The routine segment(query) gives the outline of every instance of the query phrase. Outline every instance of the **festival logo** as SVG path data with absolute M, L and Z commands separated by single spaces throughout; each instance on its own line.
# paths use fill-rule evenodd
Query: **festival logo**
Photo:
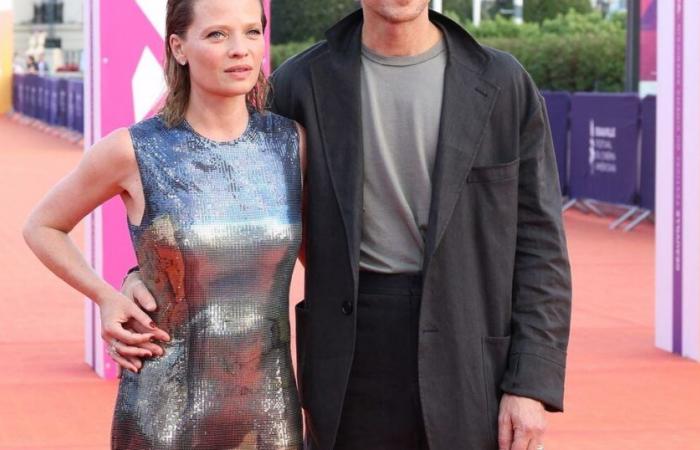
M 606 173 L 613 174 L 617 173 L 617 156 L 615 151 L 614 142 L 617 136 L 617 127 L 597 126 L 594 119 L 590 119 L 589 124 L 589 174 L 593 175 L 597 173 Z

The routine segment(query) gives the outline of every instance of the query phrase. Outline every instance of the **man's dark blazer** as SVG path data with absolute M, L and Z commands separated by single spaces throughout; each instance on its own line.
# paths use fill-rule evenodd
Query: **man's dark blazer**
M 570 322 L 570 272 L 561 217 L 561 205 L 557 169 L 544 102 L 524 68 L 510 55 L 480 46 L 463 28 L 433 11 L 429 17 L 443 32 L 448 53 L 441 120 L 423 272 L 424 284 L 420 316 L 418 352 L 420 395 L 430 450 L 497 449 L 497 418 L 501 393 L 507 392 L 541 400 L 549 410 L 562 411 L 566 353 Z M 299 121 L 307 130 L 306 286 L 305 300 L 296 306 L 299 387 L 304 408 L 310 449 L 333 449 L 354 350 L 363 199 L 363 161 L 360 82 L 362 13 L 358 10 L 329 30 L 325 40 L 282 65 L 273 75 L 273 111 Z

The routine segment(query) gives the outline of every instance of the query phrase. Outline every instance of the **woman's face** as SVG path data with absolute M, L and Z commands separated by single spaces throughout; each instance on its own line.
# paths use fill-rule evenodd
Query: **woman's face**
M 171 37 L 173 52 L 179 62 L 186 61 L 189 66 L 190 78 L 193 90 L 201 90 L 214 95 L 225 96 L 235 96 L 244 95 L 251 91 L 257 82 L 265 49 L 265 41 L 263 35 L 261 0 L 197 0 L 194 4 L 194 19 L 183 40 L 175 36 Z

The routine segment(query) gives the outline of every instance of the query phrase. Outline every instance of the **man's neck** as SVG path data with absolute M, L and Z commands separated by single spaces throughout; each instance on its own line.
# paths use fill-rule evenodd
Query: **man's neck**
M 430 22 L 427 8 L 422 14 L 412 21 L 394 23 L 390 22 L 368 10 L 364 10 L 364 20 L 362 32 L 362 43 L 372 51 L 383 56 L 412 56 L 420 54 L 430 49 L 440 41 L 442 34 L 436 26 Z

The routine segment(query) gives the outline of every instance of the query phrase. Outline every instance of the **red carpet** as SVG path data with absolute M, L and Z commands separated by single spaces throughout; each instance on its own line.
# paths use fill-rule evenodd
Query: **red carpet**
M 700 450 L 700 365 L 655 349 L 653 340 L 654 244 L 653 226 L 645 224 L 632 233 L 612 232 L 607 229 L 608 221 L 571 212 L 566 219 L 574 276 L 574 315 L 567 384 L 566 414 L 551 416 L 546 442 L 548 450 L 659 450 Z M 21 225 L 32 207 L 49 187 L 76 164 L 81 155 L 80 148 L 0 117 L 0 191 L 3 197 L 0 263 L 0 318 L 0 449 L 107 449 L 116 383 L 100 380 L 82 361 L 83 305 L 81 297 L 46 271 L 26 248 L 21 237 Z M 82 228 L 72 236 L 82 246 Z

